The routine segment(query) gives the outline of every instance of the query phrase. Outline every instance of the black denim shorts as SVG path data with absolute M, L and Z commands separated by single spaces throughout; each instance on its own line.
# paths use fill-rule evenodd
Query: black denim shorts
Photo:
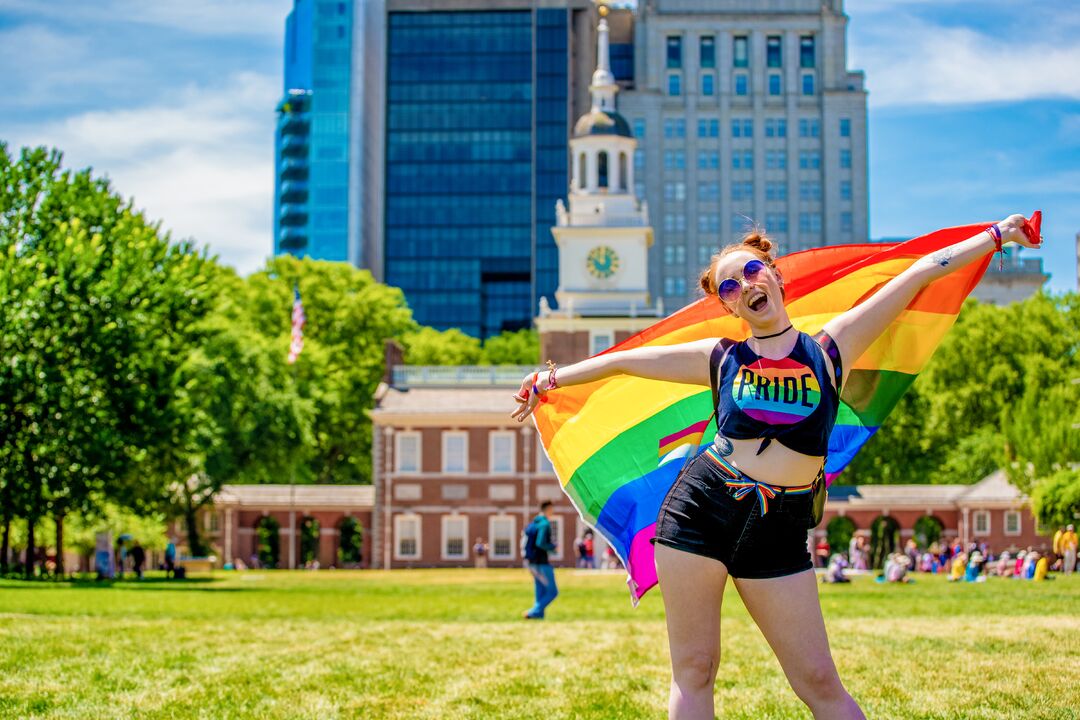
M 710 448 L 695 458 L 672 486 L 659 510 L 654 542 L 723 562 L 731 577 L 753 579 L 774 578 L 801 572 L 813 567 L 808 545 L 808 532 L 812 509 L 812 493 L 801 488 L 785 488 L 758 482 L 738 472 Z

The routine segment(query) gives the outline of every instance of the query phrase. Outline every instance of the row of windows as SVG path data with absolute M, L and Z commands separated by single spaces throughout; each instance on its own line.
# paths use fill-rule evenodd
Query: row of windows
M 440 543 L 440 559 L 444 561 L 468 560 L 473 549 L 468 516 L 451 514 L 440 517 L 441 536 Z M 511 515 L 497 515 L 488 518 L 487 536 L 488 556 L 491 560 L 516 560 L 517 518 Z M 399 560 L 421 560 L 422 534 L 421 516 L 413 514 L 401 514 L 394 517 L 394 557 Z M 562 516 L 553 516 L 550 521 L 551 525 L 550 532 L 557 548 L 549 554 L 549 559 L 556 561 L 562 560 L 564 543 Z
M 730 125 L 732 138 L 752 138 L 754 134 L 754 122 L 752 118 L 731 118 Z M 663 121 L 663 134 L 665 139 L 680 139 L 686 137 L 686 123 L 684 119 L 676 118 L 668 118 Z M 764 118 L 764 135 L 768 138 L 787 138 L 787 118 Z M 697 122 L 697 138 L 719 137 L 719 118 L 699 118 Z M 803 138 L 819 138 L 821 133 L 819 118 L 800 118 L 798 122 L 799 136 Z M 637 117 L 634 121 L 634 135 L 643 139 L 646 131 L 645 120 Z M 839 136 L 850 137 L 850 118 L 839 118 Z
M 679 35 L 669 35 L 666 39 L 666 67 L 670 69 L 681 69 L 683 65 L 683 37 Z M 734 67 L 745 68 L 750 66 L 749 35 L 737 35 L 732 38 L 732 59 Z M 716 68 L 716 40 L 714 35 L 699 36 L 699 68 Z M 783 68 L 782 55 L 782 35 L 768 35 L 766 39 L 766 66 L 772 68 Z M 799 41 L 799 67 L 804 68 L 815 68 L 815 37 L 811 35 L 801 35 Z
M 747 97 L 750 93 L 750 77 L 746 72 L 737 71 L 733 74 L 732 83 L 735 97 Z M 669 73 L 667 79 L 667 95 L 677 98 L 683 94 L 683 82 L 681 73 Z M 783 94 L 783 86 L 781 74 L 773 73 L 767 77 L 767 88 L 769 96 L 779 96 Z M 800 77 L 800 89 L 803 96 L 815 96 L 815 75 L 811 73 L 803 73 Z M 710 97 L 715 94 L 715 77 L 712 72 L 702 73 L 700 87 L 702 96 Z
M 799 230 L 803 233 L 820 233 L 822 229 L 822 216 L 820 212 L 799 212 Z M 711 234 L 720 232 L 720 214 L 704 212 L 697 214 L 697 229 L 699 233 Z M 743 211 L 736 211 L 731 214 L 729 228 L 732 233 L 746 232 L 753 223 L 750 209 Z M 685 215 L 677 213 L 666 213 L 663 221 L 664 231 L 668 233 L 682 233 L 686 231 L 687 224 Z M 765 214 L 766 229 L 773 232 L 788 232 L 787 213 L 778 212 Z M 840 212 L 840 231 L 850 233 L 853 229 L 853 214 L 849 211 Z M 669 255 L 665 247 L 665 263 L 681 263 L 685 258 L 674 254 Z
M 486 471 L 492 473 L 512 474 L 517 472 L 516 452 L 517 444 L 517 432 L 510 430 L 488 432 L 488 465 Z M 470 473 L 468 447 L 469 435 L 467 431 L 446 430 L 441 433 L 441 473 Z M 400 474 L 419 473 L 423 465 L 421 435 L 418 431 L 403 431 L 395 434 L 395 472 Z M 553 469 L 542 446 L 538 442 L 535 455 L 536 460 L 535 471 L 541 473 L 552 473 Z

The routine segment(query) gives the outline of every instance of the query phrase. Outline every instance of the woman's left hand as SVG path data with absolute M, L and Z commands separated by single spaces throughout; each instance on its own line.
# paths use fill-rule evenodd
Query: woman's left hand
M 1003 244 L 1011 242 L 1030 248 L 1040 248 L 1042 239 L 1039 233 L 1038 225 L 1030 223 L 1023 215 L 1015 214 L 996 224 L 1001 232 Z M 1034 237 L 1029 237 L 1024 229 L 1026 225 L 1034 230 Z
M 518 403 L 518 407 L 510 416 L 519 422 L 523 422 L 533 411 L 540 401 L 540 397 L 532 391 L 535 380 L 535 376 L 531 374 L 524 378 L 521 388 L 518 393 L 513 396 L 516 403 Z

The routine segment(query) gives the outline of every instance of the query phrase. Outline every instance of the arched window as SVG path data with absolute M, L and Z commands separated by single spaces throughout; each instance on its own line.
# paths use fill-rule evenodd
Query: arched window
M 598 186 L 601 188 L 606 188 L 609 186 L 608 175 L 608 155 L 606 151 L 601 151 L 598 156 Z
M 307 566 L 318 560 L 319 552 L 320 522 L 316 519 L 306 515 L 300 523 L 300 562 L 302 566 Z
M 627 156 L 625 152 L 620 152 L 619 157 L 619 190 L 625 192 L 628 188 L 628 169 Z
M 255 526 L 257 542 L 256 553 L 258 562 L 261 567 L 271 569 L 276 568 L 280 559 L 280 523 L 271 516 L 262 516 Z
M 339 538 L 338 561 L 342 567 L 358 566 L 362 560 L 363 528 L 361 524 L 355 517 L 345 517 L 339 525 Z
M 579 154 L 577 178 L 577 188 L 584 188 L 588 186 L 587 167 L 586 154 L 583 152 Z

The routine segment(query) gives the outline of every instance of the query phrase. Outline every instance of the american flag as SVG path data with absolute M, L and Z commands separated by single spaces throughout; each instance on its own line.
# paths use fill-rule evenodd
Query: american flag
M 288 364 L 294 364 L 303 350 L 303 329 L 306 319 L 298 288 L 294 288 L 294 302 L 292 312 L 291 340 L 288 358 Z

